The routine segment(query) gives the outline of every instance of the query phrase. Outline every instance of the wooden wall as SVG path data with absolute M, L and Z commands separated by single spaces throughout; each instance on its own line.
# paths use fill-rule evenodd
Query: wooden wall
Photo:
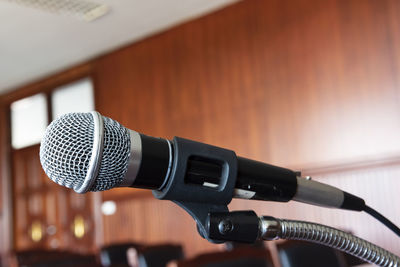
M 9 146 L 5 144 L 10 143 L 9 136 L 9 131 L 6 129 L 9 129 L 8 111 L 5 104 L 0 100 L 0 230 L 1 234 L 0 243 L 0 256 L 4 253 L 2 252 L 9 250 L 12 240 L 12 230 L 10 225 L 12 221 L 11 203 L 11 196 L 7 194 L 11 187 L 11 182 L 9 178 L 10 176 Z M 4 260 L 5 261 L 3 256 L 0 260 Z
M 0 231 L 4 232 L 4 214 L 3 214 L 5 209 L 4 206 L 4 202 L 3 197 L 4 199 L 3 187 L 4 187 L 3 183 L 6 179 L 4 177 L 4 169 L 5 164 L 4 159 L 3 160 L 5 154 L 4 145 L 2 145 L 6 143 L 5 137 L 5 133 L 6 133 L 3 127 L 4 126 L 3 122 L 5 118 L 5 108 L 3 108 L 3 106 L 1 102 L 0 103 Z M 0 251 L 1 253 L 4 249 L 5 241 L 0 241 Z
M 101 224 L 95 224 L 100 216 L 100 210 L 93 207 L 95 202 L 102 197 L 98 194 L 79 195 L 70 190 L 60 187 L 48 179 L 41 167 L 39 160 L 39 144 L 20 149 L 12 149 L 10 139 L 11 131 L 9 106 L 13 101 L 39 93 L 45 93 L 47 100 L 48 120 L 51 121 L 51 95 L 53 90 L 62 85 L 73 82 L 82 78 L 91 76 L 91 66 L 88 62 L 42 80 L 27 85 L 15 91 L 0 96 L 0 176 L 2 184 L 1 196 L 3 196 L 1 208 L 0 227 L 2 233 L 0 241 L 0 254 L 7 260 L 14 250 L 37 249 L 67 249 L 82 252 L 95 251 L 98 244 L 97 239 L 101 240 Z M 36 228 L 35 241 L 32 232 L 33 228 Z M 78 227 L 81 233 L 78 237 L 75 231 Z M 100 229 L 100 234 L 95 233 Z M 6 261 L 5 266 L 9 266 Z
M 90 252 L 95 250 L 95 233 L 97 225 L 95 223 L 96 219 L 93 210 L 93 194 L 77 194 L 73 191 L 58 185 L 50 180 L 46 175 L 41 167 L 39 159 L 39 145 L 34 145 L 13 151 L 12 159 L 14 213 L 14 250 L 42 249 L 67 249 L 84 253 Z
M 342 1 L 338 0 L 320 1 L 258 1 L 254 0 L 241 2 L 210 15 L 185 24 L 100 58 L 95 63 L 97 105 L 100 112 L 119 121 L 130 128 L 151 135 L 171 138 L 175 135 L 190 138 L 233 149 L 240 155 L 293 168 L 308 169 L 317 178 L 338 184 L 367 198 L 368 202 L 379 209 L 400 224 L 399 208 L 388 208 L 400 200 L 396 195 L 398 167 L 389 170 L 379 164 L 394 161 L 397 166 L 400 149 L 399 83 L 400 65 L 400 5 L 398 1 Z M 146 242 L 175 241 L 185 243 L 189 255 L 214 247 L 200 238 L 190 217 L 172 203 L 155 200 L 150 197 L 142 199 L 134 198 L 135 191 L 118 190 L 104 193 L 104 199 L 117 199 L 117 214 L 104 217 L 104 242 L 109 243 L 130 239 Z M 400 248 L 393 235 L 377 223 L 363 215 L 290 204 L 278 205 L 262 202 L 234 201 L 233 208 L 255 209 L 260 213 L 323 222 L 353 231 L 399 253 Z M 368 168 L 371 162 L 377 166 Z M 354 165 L 357 171 L 349 171 Z
M 0 179 L 1 177 L 0 184 L 0 218 L 2 218 L 3 214 L 4 207 L 3 202 L 4 204 L 3 196 L 4 198 L 3 187 L 4 187 L 3 183 L 4 179 L 3 178 L 5 170 L 4 165 L 4 155 L 6 154 L 4 150 L 5 150 L 5 146 L 4 145 L 0 145 Z M 6 132 L 3 127 L 5 126 L 5 123 L 4 123 L 6 115 L 6 110 L 3 106 L 1 102 L 0 103 L 0 124 L 1 128 L 0 133 L 0 144 L 4 144 L 7 142 L 6 139 Z
M 137 131 L 151 135 L 171 138 L 175 135 L 233 149 L 240 155 L 282 166 L 304 170 L 316 179 L 337 185 L 366 198 L 368 203 L 400 224 L 399 202 L 400 142 L 399 78 L 400 74 L 400 3 L 395 0 L 328 0 L 324 1 L 312 0 L 247 0 L 98 58 L 90 63 L 96 89 L 96 105 L 100 112 Z M 149 243 L 178 241 L 184 244 L 189 256 L 216 247 L 201 239 L 197 233 L 194 222 L 185 212 L 170 202 L 156 200 L 145 190 L 118 190 L 104 192 L 103 200 L 116 200 L 118 211 L 112 216 L 103 216 L 103 243 L 133 240 Z M 255 209 L 259 214 L 321 222 L 349 230 L 394 252 L 400 253 L 400 247 L 395 236 L 366 215 L 307 206 L 303 204 L 277 204 L 262 202 L 235 200 L 230 207 L 234 209 Z

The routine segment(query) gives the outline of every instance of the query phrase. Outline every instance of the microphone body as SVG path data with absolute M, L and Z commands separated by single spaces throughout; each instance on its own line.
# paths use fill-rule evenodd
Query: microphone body
M 365 205 L 363 200 L 334 187 L 299 177 L 299 173 L 285 168 L 279 167 L 237 156 L 233 151 L 197 142 L 176 137 L 172 141 L 165 139 L 152 137 L 127 129 L 114 120 L 102 116 L 96 112 L 89 113 L 74 113 L 65 115 L 50 124 L 42 141 L 40 151 L 40 157 L 43 168 L 48 176 L 54 181 L 64 186 L 71 188 L 80 193 L 105 190 L 117 187 L 130 187 L 151 189 L 156 197 L 167 187 L 171 187 L 171 176 L 179 172 L 185 188 L 175 196 L 174 200 L 179 199 L 179 194 L 189 195 L 191 191 L 195 196 L 200 189 L 210 193 L 221 190 L 229 183 L 233 190 L 233 195 L 226 197 L 226 204 L 234 197 L 249 199 L 285 202 L 293 200 L 326 207 L 362 210 Z M 218 199 L 216 194 L 216 198 L 210 197 L 210 202 Z M 181 151 L 183 147 L 187 147 L 186 152 Z M 75 143 L 82 142 L 81 146 Z M 188 144 L 183 146 L 178 144 Z M 81 148 L 86 145 L 86 149 Z
M 335 208 L 340 208 L 354 210 L 360 210 L 363 205 L 363 201 L 356 197 L 334 187 L 305 178 L 299 177 L 298 173 L 288 169 L 241 157 L 236 157 L 237 163 L 237 173 L 235 187 L 233 197 L 237 198 L 268 201 L 287 202 L 292 200 L 320 206 Z M 131 183 L 124 183 L 125 186 L 155 190 L 162 190 L 168 181 L 175 154 L 173 150 L 175 142 L 165 139 L 152 137 L 129 130 L 132 140 L 131 144 L 139 142 L 132 139 L 139 138 L 141 143 L 141 164 L 129 164 L 135 167 L 128 171 L 124 178 Z M 212 188 L 218 190 L 221 180 L 223 163 L 202 157 L 196 157 L 196 151 L 193 151 L 194 156 L 190 157 L 187 162 L 185 173 L 185 183 L 195 186 L 200 186 Z M 139 152 L 132 148 L 131 159 Z M 196 142 L 201 146 L 206 144 Z
M 292 199 L 296 193 L 297 189 L 297 176 L 294 171 L 241 157 L 236 157 L 238 167 L 235 188 L 237 197 L 252 199 L 278 201 L 286 202 Z M 132 139 L 140 138 L 141 146 L 141 160 L 140 164 L 130 163 L 135 168 L 129 168 L 125 178 L 128 183 L 124 182 L 123 185 L 126 186 L 156 190 L 161 190 L 166 183 L 169 176 L 174 157 L 174 141 L 170 141 L 165 139 L 152 137 L 130 130 L 131 143 L 138 143 Z M 188 158 L 185 174 L 185 183 L 195 186 L 203 186 L 213 188 L 217 188 L 221 181 L 223 166 L 223 162 L 214 161 L 210 158 L 196 157 L 196 151 L 192 151 L 194 155 Z M 131 158 L 134 158 L 138 151 L 133 149 L 131 151 Z M 203 143 L 195 142 L 201 145 Z

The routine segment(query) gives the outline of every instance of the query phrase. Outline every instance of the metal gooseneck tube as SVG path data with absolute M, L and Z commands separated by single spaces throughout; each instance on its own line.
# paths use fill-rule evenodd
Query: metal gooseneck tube
M 208 219 L 207 228 L 209 236 L 213 239 L 225 241 L 235 241 L 252 243 L 257 240 L 273 240 L 277 239 L 300 240 L 321 244 L 344 252 L 352 255 L 372 264 L 385 267 L 400 267 L 400 258 L 392 253 L 380 247 L 353 235 L 328 226 L 310 222 L 278 219 L 273 217 L 265 216 L 258 217 L 254 211 L 233 211 L 231 212 L 214 212 L 209 214 Z
M 260 217 L 260 238 L 264 240 L 282 239 L 301 240 L 307 241 L 324 245 L 334 248 L 357 257 L 367 262 L 385 267 L 400 267 L 400 258 L 384 249 L 358 237 L 331 227 L 315 223 L 300 221 L 276 219 L 272 217 Z

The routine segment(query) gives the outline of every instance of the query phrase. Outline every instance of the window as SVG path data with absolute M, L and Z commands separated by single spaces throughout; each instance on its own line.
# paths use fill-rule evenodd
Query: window
M 94 110 L 93 89 L 93 85 L 91 79 L 86 78 L 76 82 L 60 87 L 55 90 L 52 95 L 52 115 L 53 119 L 54 119 L 64 114 L 72 112 L 88 112 Z
M 43 135 L 47 125 L 47 109 L 46 98 L 44 94 L 38 94 L 13 102 L 11 105 L 11 121 L 12 147 L 17 149 L 39 143 Z
M 41 139 L 48 124 L 47 97 L 45 93 L 41 93 L 13 102 L 10 107 L 11 115 L 11 130 L 12 148 L 17 149 L 40 143 Z M 51 114 L 53 120 L 66 113 L 75 112 L 88 112 L 94 110 L 93 84 L 90 78 L 86 78 L 57 88 L 51 92 L 50 100 L 52 109 Z

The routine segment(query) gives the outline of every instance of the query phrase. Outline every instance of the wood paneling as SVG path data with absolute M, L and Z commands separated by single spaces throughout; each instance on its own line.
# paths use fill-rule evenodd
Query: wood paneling
M 5 125 L 6 109 L 2 104 L 0 100 L 0 232 L 4 232 L 5 228 L 4 227 L 4 202 L 3 198 L 5 197 L 4 192 L 4 187 L 3 183 L 5 182 L 4 173 L 5 175 L 5 168 L 6 166 L 4 157 L 6 153 L 5 149 L 6 143 L 7 145 L 6 136 L 7 132 L 5 130 Z M 5 243 L 2 239 L 2 241 L 0 241 L 0 255 L 2 255 L 4 251 L 4 247 Z M 0 263 L 1 265 L 1 261 L 0 259 Z
M 5 171 L 5 166 L 6 166 L 4 157 L 6 153 L 5 152 L 5 148 L 7 143 L 6 136 L 7 133 L 5 129 L 6 129 L 5 125 L 6 111 L 6 107 L 3 106 L 1 102 L 0 103 L 0 217 L 2 217 L 2 213 L 4 209 L 3 204 L 4 193 L 3 190 L 4 185 L 3 184 L 4 179 L 3 179 Z
M 289 166 L 312 166 L 316 164 L 335 163 L 399 153 L 400 141 L 397 137 L 400 126 L 398 106 L 399 98 L 397 87 L 399 70 L 396 64 L 396 54 L 400 54 L 398 46 L 392 44 L 398 31 L 390 30 L 391 22 L 399 9 L 398 4 L 387 1 L 293 1 L 289 4 L 281 1 L 245 1 L 217 13 L 184 25 L 102 58 L 96 64 L 98 83 L 98 105 L 101 111 L 135 129 L 162 136 L 184 135 L 197 139 L 236 149 L 239 154 L 250 156 Z
M 84 195 L 77 194 L 72 191 L 53 183 L 45 174 L 41 167 L 39 160 L 39 144 L 29 147 L 13 151 L 13 184 L 14 188 L 13 192 L 15 208 L 14 222 L 15 250 L 23 250 L 35 248 L 48 249 L 65 249 L 82 252 L 92 251 L 94 247 L 94 232 L 95 227 L 94 222 L 92 202 L 92 194 Z M 34 231 L 40 231 L 39 237 L 34 235 Z
M 351 232 L 362 238 L 379 245 L 397 254 L 400 254 L 400 245 L 398 241 L 398 236 L 367 214 L 363 212 L 356 212 L 324 208 L 294 202 L 284 203 L 271 203 L 259 201 L 233 200 L 229 207 L 236 210 L 249 209 L 253 209 L 260 215 L 269 215 L 284 218 L 317 222 Z M 396 225 L 400 225 L 400 205 L 399 207 L 400 199 L 397 192 L 400 187 L 400 180 L 398 179 L 400 172 L 400 164 L 398 163 L 393 165 L 375 166 L 370 167 L 366 166 L 361 168 L 340 170 L 333 172 L 324 172 L 322 169 L 320 173 L 314 172 L 313 179 L 336 186 L 361 197 L 366 200 L 367 204 L 374 208 L 392 220 Z
M 350 162 L 361 162 L 400 155 L 399 77 L 400 71 L 400 3 L 394 0 L 382 1 L 303 0 L 285 1 L 272 0 L 264 1 L 253 0 L 240 2 L 215 13 L 180 26 L 100 58 L 94 62 L 96 81 L 96 101 L 99 111 L 133 129 L 150 135 L 170 138 L 175 135 L 190 138 L 233 149 L 240 155 L 280 165 L 301 169 Z M 189 216 L 172 204 L 148 198 L 142 200 L 125 198 L 117 201 L 118 210 L 115 215 L 104 217 L 104 239 L 106 243 L 130 239 L 146 241 L 172 240 L 184 242 L 189 255 L 213 247 L 199 237 Z M 397 172 L 381 169 L 371 174 L 361 172 L 357 175 L 337 174 L 351 192 L 366 194 L 370 184 L 380 188 L 379 193 L 390 197 L 375 198 L 365 195 L 372 206 L 381 207 L 388 215 L 397 216 L 396 211 L 382 208 L 400 201 L 393 191 Z M 358 225 L 363 222 L 347 219 L 357 215 L 332 211 L 328 214 L 320 208 L 306 209 L 304 205 L 285 205 L 277 207 L 265 203 L 235 202 L 233 206 L 248 209 L 255 207 L 262 213 L 283 216 L 295 214 L 300 218 L 319 221 L 341 215 L 341 226 L 345 228 Z M 391 235 L 385 234 L 375 241 L 398 252 Z M 127 194 L 127 190 L 113 190 L 104 194 L 107 199 Z M 373 240 L 382 230 L 371 231 L 368 227 L 361 231 Z M 357 183 L 364 184 L 363 192 L 358 191 Z M 382 176 L 386 177 L 387 183 L 380 183 Z M 330 178 L 320 176 L 330 182 Z
M 0 252 L 14 249 L 49 248 L 62 248 L 82 252 L 94 251 L 97 239 L 101 240 L 95 232 L 99 230 L 96 226 L 101 225 L 98 214 L 98 208 L 94 208 L 94 203 L 99 203 L 100 194 L 78 195 L 51 182 L 44 173 L 39 162 L 39 146 L 37 145 L 18 150 L 11 150 L 9 119 L 9 106 L 14 101 L 38 93 L 45 93 L 49 102 L 47 106 L 49 119 L 51 116 L 51 92 L 57 87 L 91 75 L 91 63 L 88 62 L 34 83 L 27 85 L 20 89 L 0 96 L 1 110 L 1 118 L 0 122 L 1 138 L 1 174 L 2 181 L 6 186 L 2 189 L 6 194 L 3 215 L 4 236 L 1 240 Z M 32 228 L 34 224 L 39 225 L 43 236 L 37 243 L 32 240 Z M 83 237 L 77 237 L 74 233 L 74 227 L 82 222 L 85 230 Z
M 10 160 L 9 156 L 10 148 L 9 123 L 9 112 L 6 105 L 0 100 L 0 230 L 2 234 L 2 238 L 0 238 L 0 255 L 3 255 L 11 249 L 12 237 L 11 225 L 12 223 L 11 196 L 10 192 L 11 186 L 11 180 L 9 179 L 11 172 Z M 5 261 L 3 256 L 1 259 Z
M 270 0 L 247 0 L 101 57 L 93 61 L 61 74 L 59 79 L 53 77 L 27 86 L 16 92 L 1 97 L 6 103 L 39 91 L 45 91 L 62 82 L 90 72 L 94 75 L 96 106 L 101 113 L 119 121 L 127 127 L 150 135 L 171 138 L 175 135 L 233 149 L 240 155 L 275 164 L 298 169 L 305 169 L 317 179 L 337 185 L 366 198 L 369 204 L 400 224 L 399 209 L 394 203 L 398 203 L 400 142 L 399 78 L 400 70 L 400 3 L 395 0 L 325 0 L 294 0 L 290 1 Z M 118 189 L 103 193 L 105 201 L 115 199 L 118 208 L 114 215 L 103 216 L 104 243 L 134 240 L 148 243 L 173 241 L 183 243 L 188 255 L 213 249 L 217 246 L 201 239 L 197 233 L 194 222 L 184 211 L 170 202 L 157 200 L 144 190 Z M 350 230 L 398 254 L 400 249 L 395 236 L 366 215 L 307 206 L 302 204 L 276 204 L 261 202 L 235 200 L 230 207 L 237 209 L 255 209 L 259 214 L 301 219 L 320 222 Z

